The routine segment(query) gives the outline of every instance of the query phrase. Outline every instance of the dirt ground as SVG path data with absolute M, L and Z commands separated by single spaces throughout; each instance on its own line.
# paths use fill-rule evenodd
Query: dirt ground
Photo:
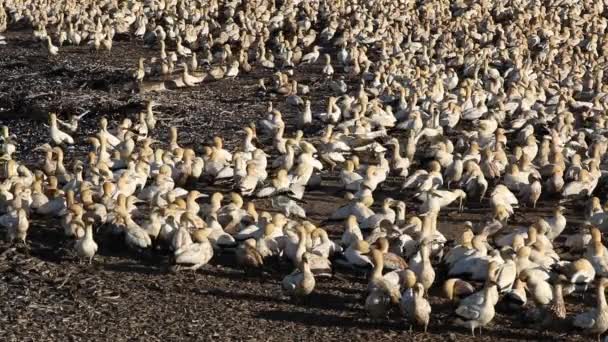
M 477 338 L 471 337 L 470 332 L 452 325 L 451 305 L 438 296 L 438 286 L 431 291 L 432 316 L 428 334 L 409 327 L 396 313 L 386 320 L 374 321 L 367 317 L 363 308 L 366 279 L 339 269 L 335 278 L 318 280 L 314 293 L 303 303 L 294 303 L 281 294 L 280 280 L 292 267 L 279 263 L 267 266 L 270 271 L 259 275 L 249 275 L 236 268 L 232 255 L 227 253 L 214 257 L 211 264 L 196 272 L 170 273 L 168 256 L 127 254 L 117 240 L 97 236 L 100 250 L 92 265 L 79 264 L 72 251 L 71 242 L 63 238 L 58 222 L 38 219 L 30 226 L 29 247 L 0 244 L 0 340 L 4 341 L 81 340 L 139 341 L 208 340 L 381 340 L 397 339 L 421 341 L 518 340 L 589 341 L 589 337 L 580 335 L 566 323 L 556 330 L 541 332 L 526 323 L 525 314 L 499 311 L 492 324 Z M 147 58 L 156 55 L 156 50 L 145 49 L 142 42 L 117 39 L 111 54 L 90 52 L 87 47 L 63 47 L 59 56 L 50 59 L 29 32 L 7 32 L 8 46 L 0 46 L 0 124 L 8 125 L 20 143 L 17 157 L 33 165 L 42 155 L 31 152 L 33 148 L 47 142 L 46 121 L 48 111 L 58 112 L 60 117 L 90 111 L 82 122 L 77 146 L 66 153 L 66 159 L 82 156 L 84 138 L 95 130 L 100 115 L 116 121 L 142 110 L 146 100 L 153 99 L 160 104 L 157 108 L 160 126 L 154 134 L 155 139 L 167 140 L 169 124 L 178 126 L 180 143 L 200 149 L 214 134 L 221 134 L 231 147 L 241 135 L 233 133 L 248 123 L 264 116 L 270 96 L 256 93 L 257 79 L 270 76 L 271 71 L 257 70 L 250 74 L 205 84 L 199 87 L 141 95 L 130 90 L 131 74 L 142 52 Z M 318 224 L 341 203 L 342 193 L 330 186 L 322 191 L 313 189 L 305 198 L 310 219 Z M 458 232 L 458 224 L 466 220 L 477 222 L 490 211 L 484 203 L 468 206 L 462 214 L 454 210 L 442 211 L 440 230 L 452 238 Z M 295 75 L 297 80 L 312 87 L 313 111 L 324 106 L 326 93 L 319 79 L 319 66 L 312 66 Z M 537 209 L 516 217 L 515 222 L 530 223 L 539 215 L 547 215 L 554 205 L 552 199 L 543 199 Z M 594 296 L 567 297 L 569 317 L 594 304 Z M 406 200 L 410 194 L 395 192 L 396 182 L 388 181 L 379 195 Z M 274 102 L 289 122 L 296 112 L 277 98 Z M 568 218 L 573 222 L 581 222 L 575 208 L 568 209 Z M 333 234 L 340 234 L 340 223 L 327 226 Z M 408 214 L 414 213 L 416 206 L 408 200 Z M 437 284 L 441 284 L 441 270 L 438 270 Z M 196 187 L 209 191 L 205 183 Z M 256 200 L 256 204 L 263 208 L 266 203 Z M 288 134 L 293 134 L 293 128 L 288 125 Z

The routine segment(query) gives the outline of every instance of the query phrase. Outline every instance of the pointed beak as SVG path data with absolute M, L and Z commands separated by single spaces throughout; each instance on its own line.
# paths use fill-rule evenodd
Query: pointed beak
M 432 190 L 430 193 L 432 196 L 440 198 L 443 198 L 443 196 L 442 196 L 438 193 L 436 191 Z

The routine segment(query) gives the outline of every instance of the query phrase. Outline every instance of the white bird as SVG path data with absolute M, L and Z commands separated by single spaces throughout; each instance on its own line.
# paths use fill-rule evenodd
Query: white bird
M 356 216 L 350 215 L 345 222 L 345 228 L 343 233 L 341 237 L 340 244 L 347 247 L 356 241 L 363 240 L 363 236 L 359 226 L 357 220 Z
M 606 302 L 605 290 L 608 285 L 608 279 L 604 278 L 601 278 L 597 286 L 597 295 L 596 299 L 597 303 L 597 307 L 579 314 L 574 317 L 573 324 L 574 326 L 582 329 L 587 333 L 596 335 L 599 342 L 600 335 L 608 330 L 608 306 Z
M 296 270 L 283 278 L 282 283 L 283 291 L 289 295 L 295 297 L 301 297 L 309 295 L 314 290 L 316 283 L 315 279 L 308 261 L 308 253 L 305 253 Z
M 92 226 L 94 222 L 94 218 L 87 218 L 85 224 L 85 233 L 83 237 L 78 240 L 75 245 L 76 251 L 79 257 L 84 258 L 88 258 L 90 264 L 94 256 L 97 253 L 98 247 L 97 243 L 93 240 L 93 231 Z
M 55 113 L 50 113 L 49 116 L 50 123 L 49 127 L 49 131 L 50 137 L 52 141 L 55 145 L 60 145 L 67 144 L 71 145 L 74 144 L 74 139 L 68 134 L 60 130 L 58 127 L 57 117 Z
M 403 307 L 407 315 L 408 320 L 412 321 L 415 323 L 424 327 L 424 332 L 426 333 L 430 319 L 431 307 L 428 301 L 424 296 L 425 292 L 424 286 L 420 283 L 416 283 L 413 290 L 413 295 L 412 300 L 406 301 Z
M 369 268 L 373 267 L 373 263 L 367 254 L 370 252 L 370 246 L 366 241 L 362 240 L 357 240 L 359 241 L 354 241 L 348 246 L 344 252 L 344 256 L 347 262 L 347 264 L 353 267 L 364 268 Z
M 10 241 L 18 240 L 25 244 L 26 242 L 27 232 L 29 228 L 29 222 L 26 213 L 25 209 L 20 208 L 12 213 L 12 220 L 7 220 L 10 222 L 7 224 L 6 220 L 3 219 L 2 225 L 6 227 L 8 231 L 7 233 L 9 242 Z
M 420 212 L 425 213 L 431 211 L 439 210 L 449 205 L 455 201 L 459 199 L 459 203 L 458 207 L 461 212 L 463 209 L 463 203 L 466 198 L 466 194 L 463 190 L 457 189 L 455 190 L 435 190 L 427 191 L 419 195 L 417 199 L 422 199 L 423 202 L 420 206 Z
M 472 336 L 475 336 L 475 329 L 478 328 L 480 329 L 492 321 L 495 315 L 494 300 L 493 302 L 491 293 L 497 285 L 493 280 L 489 279 L 484 288 L 482 296 L 477 296 L 474 301 L 462 301 L 455 312 L 458 317 L 455 322 L 457 325 L 471 329 Z
M 320 47 L 318 46 L 313 46 L 313 51 L 306 54 L 302 57 L 301 62 L 303 64 L 308 64 L 315 63 L 318 59 L 320 56 Z
M 47 36 L 47 47 L 48 53 L 52 56 L 57 56 L 59 51 L 59 49 L 58 47 L 53 45 L 52 41 L 50 36 Z
M 174 251 L 175 261 L 178 270 L 182 268 L 185 265 L 191 265 L 186 267 L 186 269 L 195 270 L 207 264 L 213 256 L 213 248 L 207 237 L 209 232 L 205 230 L 198 230 L 199 234 L 195 235 L 195 242 L 185 245 Z
M 554 211 L 554 216 L 545 219 L 545 220 L 549 227 L 549 229 L 546 234 L 546 236 L 551 242 L 556 238 L 563 232 L 566 227 L 567 222 L 566 218 L 563 214 L 565 208 L 562 206 L 558 206 Z

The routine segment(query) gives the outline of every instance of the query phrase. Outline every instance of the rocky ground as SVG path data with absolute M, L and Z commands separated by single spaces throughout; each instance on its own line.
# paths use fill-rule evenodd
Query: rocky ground
M 58 229 L 58 222 L 38 219 L 30 227 L 28 247 L 0 243 L 0 341 L 83 340 L 163 340 L 382 340 L 397 339 L 422 341 L 469 340 L 541 340 L 588 341 L 589 337 L 579 335 L 565 323 L 557 330 L 541 332 L 526 322 L 524 313 L 500 312 L 481 337 L 472 338 L 470 332 L 452 325 L 452 306 L 439 297 L 439 289 L 431 290 L 432 316 L 428 333 L 410 329 L 395 313 L 387 320 L 373 321 L 367 317 L 363 308 L 366 279 L 340 269 L 334 279 L 319 280 L 313 294 L 305 302 L 295 303 L 281 295 L 280 279 L 292 269 L 289 265 L 274 263 L 262 274 L 245 274 L 234 266 L 233 256 L 227 253 L 215 257 L 211 264 L 196 272 L 170 273 L 168 256 L 152 254 L 143 256 L 125 252 L 119 241 L 99 236 L 100 250 L 92 265 L 80 264 L 73 254 L 71 246 Z M 10 32 L 6 34 L 8 45 L 0 47 L 0 124 L 8 125 L 20 143 L 17 157 L 31 165 L 42 157 L 31 149 L 47 141 L 46 120 L 48 111 L 58 112 L 60 117 L 91 111 L 83 120 L 80 133 L 76 138 L 81 144 L 65 153 L 68 160 L 83 153 L 83 139 L 95 130 L 100 115 L 118 121 L 142 109 L 146 100 L 155 99 L 161 123 L 154 135 L 160 140 L 167 139 L 169 125 L 177 125 L 181 144 L 199 148 L 214 135 L 221 134 L 231 146 L 240 136 L 235 131 L 263 116 L 271 96 L 256 93 L 257 79 L 270 75 L 270 71 L 256 70 L 251 74 L 204 84 L 199 87 L 142 95 L 131 90 L 131 74 L 141 53 L 148 57 L 158 54 L 155 50 L 145 49 L 141 41 L 131 41 L 118 37 L 111 54 L 91 51 L 86 47 L 63 47 L 59 56 L 51 59 L 29 32 Z M 305 198 L 310 219 L 318 224 L 341 203 L 342 193 L 332 184 L 329 174 L 322 190 L 312 190 Z M 442 213 L 440 230 L 452 237 L 458 232 L 458 224 L 466 220 L 477 221 L 489 212 L 488 206 L 482 203 L 459 214 L 455 208 Z M 324 106 L 326 93 L 318 75 L 319 66 L 312 66 L 296 74 L 296 79 L 312 88 L 313 111 Z M 514 220 L 524 223 L 532 222 L 536 216 L 548 214 L 554 204 L 551 199 L 543 199 L 536 210 L 526 211 Z M 567 298 L 569 317 L 594 304 L 594 296 Z M 390 180 L 381 195 L 407 200 L 409 195 L 395 191 L 396 180 Z M 296 113 L 277 99 L 275 103 L 289 123 Z M 580 222 L 580 215 L 570 207 L 567 216 L 573 222 Z M 340 232 L 340 223 L 327 227 L 335 234 Z M 408 213 L 414 213 L 416 206 L 408 201 Z M 202 182 L 196 187 L 210 191 Z M 255 201 L 259 207 L 264 207 L 264 201 Z

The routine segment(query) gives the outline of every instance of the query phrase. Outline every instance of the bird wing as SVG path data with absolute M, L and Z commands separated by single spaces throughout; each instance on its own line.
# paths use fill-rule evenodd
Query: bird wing
M 345 160 L 345 159 L 344 155 L 340 152 L 329 152 L 324 155 L 327 159 L 337 162 L 344 162 Z
M 232 178 L 234 175 L 234 170 L 233 168 L 229 166 L 225 166 L 216 174 L 216 178 L 220 179 L 227 178 Z
M 241 194 L 246 195 L 246 196 L 251 194 L 255 190 L 257 183 L 258 180 L 254 177 L 246 176 L 242 181 L 238 188 L 239 189 Z
M 329 218 L 333 220 L 346 219 L 351 212 L 353 207 L 353 203 L 348 203 L 338 208 Z
M 319 170 L 323 170 L 323 166 L 321 162 L 318 160 L 313 158 L 311 162 L 311 164 L 315 169 Z
M 580 194 L 583 188 L 584 188 L 581 182 L 577 181 L 573 181 L 565 185 L 564 190 L 563 188 L 562 196 L 563 198 Z
M 515 264 L 504 264 L 500 266 L 496 276 L 498 280 L 499 291 L 504 291 L 510 289 L 512 286 L 516 276 L 516 271 Z
M 406 179 L 402 186 L 402 188 L 408 188 L 415 187 L 423 181 L 421 180 L 429 174 L 426 170 L 417 170 L 416 172 Z
M 306 218 L 306 214 L 305 210 L 294 201 L 293 200 L 289 200 L 288 205 L 288 209 L 290 213 L 298 217 L 302 218 Z
M 358 267 L 373 266 L 373 264 L 369 258 L 369 257 L 360 254 L 350 248 L 349 248 L 345 251 L 344 255 L 347 260 L 350 264 Z
M 476 305 L 460 305 L 455 311 L 456 315 L 468 320 L 474 320 L 479 319 L 480 315 L 480 307 Z
M 172 190 L 171 190 L 173 194 L 174 194 L 176 198 L 180 198 L 184 197 L 188 195 L 189 191 L 185 189 L 178 187 L 176 187 Z
M 290 185 L 289 189 L 293 195 L 289 197 L 291 197 L 299 199 L 302 199 L 303 195 L 304 195 L 305 187 L 303 184 L 299 184 L 295 183 Z
M 358 218 L 359 221 L 366 219 L 371 216 L 375 213 L 369 208 L 363 205 L 355 205 L 352 210 L 351 213 Z
M 521 305 L 525 305 L 527 301 L 526 295 L 525 291 L 517 291 L 516 289 L 512 289 L 505 294 L 505 298 L 517 304 Z
M 585 312 L 576 315 L 573 321 L 573 325 L 577 327 L 585 329 L 589 329 L 593 327 L 596 323 L 597 310 L 596 309 L 592 309 L 592 310 Z
M 210 259 L 209 254 L 211 246 L 205 243 L 193 243 L 179 249 L 175 251 L 175 262 L 178 264 L 197 264 L 206 263 Z
M 502 187 L 500 191 L 497 191 L 498 187 L 491 193 L 491 197 L 498 203 L 500 203 L 518 204 L 518 202 L 517 197 L 506 187 Z
M 571 282 L 575 284 L 587 284 L 591 282 L 592 282 L 595 277 L 595 269 L 591 268 L 591 270 L 584 270 L 578 271 L 571 276 Z
M 465 281 L 461 280 L 457 280 L 454 285 L 454 291 L 457 295 L 462 296 L 468 294 L 470 295 L 474 293 L 475 290 L 473 286 L 469 283 Z
M 270 186 L 271 187 L 267 187 L 263 188 L 257 192 L 256 196 L 261 198 L 264 197 L 268 197 L 272 195 L 276 190 L 274 187 Z
M 290 274 L 284 277 L 282 281 L 282 285 L 284 289 L 290 291 L 295 290 L 298 284 L 302 281 L 303 277 L 303 273 L 297 269 Z
M 135 229 L 129 229 L 125 237 L 127 241 L 127 243 L 137 247 L 140 248 L 146 248 L 151 245 L 151 240 L 147 232 L 142 229 L 140 230 L 142 231 Z
M 401 279 L 400 272 L 398 271 L 393 271 L 383 275 L 383 279 L 386 284 L 391 286 L 392 287 L 399 287 L 399 285 L 402 281 Z
M 360 229 L 372 229 L 378 227 L 380 223 L 384 218 L 384 214 L 375 214 L 368 217 L 360 224 Z
M 342 175 L 342 181 L 347 185 L 352 183 L 356 181 L 360 181 L 364 178 L 361 175 L 355 172 L 342 172 L 341 177 Z

